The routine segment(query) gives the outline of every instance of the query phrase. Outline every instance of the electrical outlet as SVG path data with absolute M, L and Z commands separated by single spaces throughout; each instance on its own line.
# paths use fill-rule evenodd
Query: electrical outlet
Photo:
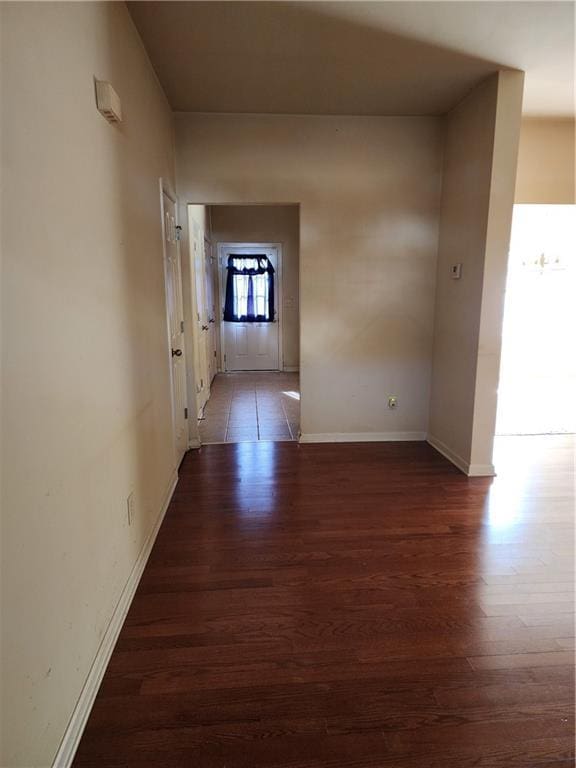
M 462 263 L 458 263 L 450 266 L 450 275 L 452 279 L 459 279 L 461 278 L 462 270 Z
M 388 399 L 388 408 L 391 409 L 395 409 L 397 406 L 397 397 L 395 396 L 389 396 Z
M 135 493 L 131 492 L 127 499 L 127 507 L 128 525 L 131 526 L 134 520 L 135 510 L 135 501 L 134 494 Z

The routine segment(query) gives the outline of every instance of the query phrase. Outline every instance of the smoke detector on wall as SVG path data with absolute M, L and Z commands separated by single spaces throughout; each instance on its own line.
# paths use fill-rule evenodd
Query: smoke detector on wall
M 108 121 L 112 123 L 117 123 L 122 121 L 121 103 L 120 98 L 112 86 L 109 82 L 96 80 L 95 84 L 96 88 L 96 97 L 97 107 L 101 114 L 105 116 Z

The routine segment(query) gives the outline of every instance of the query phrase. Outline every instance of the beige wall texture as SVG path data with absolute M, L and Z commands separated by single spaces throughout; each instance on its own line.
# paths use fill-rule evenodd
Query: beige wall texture
M 168 356 L 158 177 L 173 181 L 173 139 L 170 111 L 123 3 L 1 3 L 2 142 L 2 534 L 2 765 L 12 768 L 51 765 L 120 594 L 161 509 L 175 471 L 171 421 Z M 111 126 L 96 110 L 93 77 L 110 81 L 122 98 L 124 123 Z M 127 496 L 135 493 L 134 525 L 127 524 Z
M 434 325 L 434 352 L 429 434 L 428 439 L 468 474 L 493 474 L 492 455 L 500 356 L 502 318 L 522 101 L 523 72 L 499 72 L 481 84 L 447 115 L 439 243 L 436 305 Z M 461 280 L 451 280 L 450 265 L 462 263 Z
M 273 242 L 282 244 L 282 274 L 283 304 L 281 308 L 283 319 L 283 336 L 282 340 L 283 364 L 285 368 L 299 368 L 299 211 L 297 206 L 278 206 L 212 206 L 211 211 L 212 232 L 214 245 L 225 242 Z
M 515 200 L 516 203 L 554 204 L 572 204 L 576 203 L 575 190 L 575 120 L 566 119 L 524 118 L 521 127 Z
M 300 368 L 302 395 L 302 430 L 305 439 L 337 439 L 391 437 L 422 438 L 427 430 L 441 166 L 441 121 L 436 118 L 395 118 L 176 114 L 178 192 L 181 202 L 241 204 L 252 203 L 300 203 Z M 387 409 L 387 396 L 398 395 L 398 410 Z

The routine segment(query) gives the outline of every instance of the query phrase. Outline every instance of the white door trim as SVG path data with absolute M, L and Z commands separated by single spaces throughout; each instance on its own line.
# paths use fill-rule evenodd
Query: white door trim
M 248 248 L 258 250 L 276 250 L 277 262 L 276 301 L 276 320 L 278 324 L 278 371 L 284 370 L 283 346 L 283 306 L 282 275 L 282 243 L 252 242 L 218 242 L 217 246 L 218 262 L 218 290 L 220 302 L 218 308 L 218 322 L 221 329 L 223 321 L 223 309 L 225 302 L 225 284 L 222 279 L 223 271 L 223 260 L 229 251 L 241 248 Z M 221 341 L 220 348 L 219 370 L 225 372 L 226 368 L 224 363 L 225 351 L 225 335 L 221 330 L 220 337 Z

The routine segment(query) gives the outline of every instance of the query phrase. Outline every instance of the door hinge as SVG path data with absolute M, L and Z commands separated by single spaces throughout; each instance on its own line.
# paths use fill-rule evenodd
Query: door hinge
M 184 322 L 182 319 L 180 322 L 180 328 L 181 332 L 184 332 Z
M 214 357 L 218 356 L 217 355 L 216 349 L 213 354 L 214 354 Z
M 184 409 L 184 418 L 187 419 L 188 419 L 188 409 L 186 406 Z

